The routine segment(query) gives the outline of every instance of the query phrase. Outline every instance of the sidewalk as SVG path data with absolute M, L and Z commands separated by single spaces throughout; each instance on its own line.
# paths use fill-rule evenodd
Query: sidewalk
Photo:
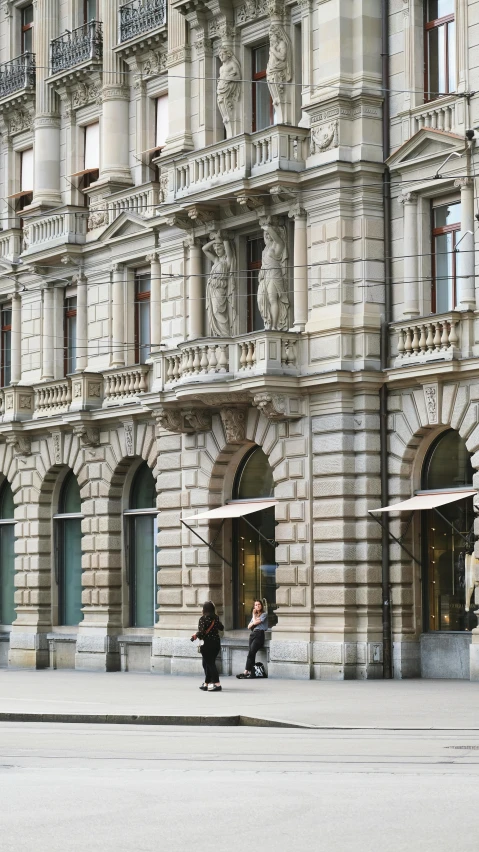
M 427 729 L 479 730 L 479 684 L 459 680 L 349 681 L 342 682 L 282 680 L 278 679 L 239 681 L 235 678 L 223 678 L 223 693 L 211 694 L 200 692 L 198 678 L 132 673 L 90 673 L 59 670 L 30 671 L 0 670 L 0 721 L 5 720 L 5 714 L 60 714 L 65 721 L 74 721 L 77 716 L 130 716 L 156 717 L 149 722 L 163 723 L 160 717 L 193 717 L 192 724 L 201 717 L 225 718 L 239 716 L 331 728 Z M 134 721 L 124 718 L 110 721 Z

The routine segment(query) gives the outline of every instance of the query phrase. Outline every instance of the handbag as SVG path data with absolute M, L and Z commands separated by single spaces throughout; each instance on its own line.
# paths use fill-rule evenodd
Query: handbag
M 201 648 L 204 644 L 204 640 L 198 640 L 197 651 L 200 655 L 201 653 Z M 213 620 L 209 627 L 205 632 L 205 635 L 209 635 L 208 634 L 213 627 L 215 622 L 215 621 L 214 617 Z

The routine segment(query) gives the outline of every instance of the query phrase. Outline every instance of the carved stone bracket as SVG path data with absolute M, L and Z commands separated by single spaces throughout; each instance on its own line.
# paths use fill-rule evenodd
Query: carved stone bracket
M 17 433 L 12 433 L 6 436 L 6 441 L 7 445 L 12 446 L 15 456 L 31 456 L 31 439 L 29 436 Z
M 190 434 L 198 432 L 205 432 L 211 430 L 211 412 L 203 408 L 190 408 L 181 410 L 170 408 L 162 407 L 156 410 L 156 420 L 158 427 L 167 431 L 175 433 Z
M 262 391 L 254 395 L 253 403 L 269 420 L 278 420 L 299 419 L 303 414 L 301 401 L 300 397 L 292 397 L 284 394 Z
M 87 447 L 98 447 L 100 444 L 100 429 L 96 427 L 82 425 L 74 427 L 73 434 L 79 437 L 82 446 Z
M 246 410 L 242 408 L 221 408 L 220 415 L 225 433 L 225 437 L 228 444 L 241 443 L 245 440 L 246 434 Z

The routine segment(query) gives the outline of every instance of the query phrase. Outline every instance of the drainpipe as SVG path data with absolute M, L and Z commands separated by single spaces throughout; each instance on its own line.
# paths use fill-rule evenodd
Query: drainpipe
M 391 274 L 391 215 L 390 176 L 389 169 L 385 166 L 383 176 L 384 245 L 385 259 L 385 303 L 384 316 L 381 328 L 380 348 L 381 370 L 384 371 L 388 367 L 389 349 L 389 324 L 391 320 L 392 285 Z M 385 513 L 382 531 L 382 618 L 383 648 L 383 678 L 388 679 L 393 677 L 392 664 L 392 623 L 390 587 L 389 538 L 389 513 Z M 388 158 L 390 151 L 390 134 L 389 127 L 390 111 L 389 78 L 389 0 L 382 0 L 382 79 L 383 97 L 382 126 L 383 160 Z M 385 506 L 389 503 L 388 486 L 388 432 L 387 427 L 388 407 L 387 403 L 388 391 L 384 381 L 380 389 L 380 461 L 381 505 Z

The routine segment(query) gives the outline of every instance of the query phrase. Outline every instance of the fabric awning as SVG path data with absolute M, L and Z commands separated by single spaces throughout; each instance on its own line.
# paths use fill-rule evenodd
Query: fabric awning
M 194 521 L 208 519 L 218 519 L 237 518 L 255 512 L 272 507 L 278 504 L 277 500 L 266 500 L 264 501 L 256 501 L 232 502 L 216 508 L 202 512 L 196 515 L 190 516 L 183 516 L 184 521 Z
M 478 494 L 476 490 L 466 489 L 461 490 L 455 489 L 448 491 L 429 493 L 421 493 L 407 500 L 386 507 L 370 510 L 369 513 L 401 511 L 428 510 Z

